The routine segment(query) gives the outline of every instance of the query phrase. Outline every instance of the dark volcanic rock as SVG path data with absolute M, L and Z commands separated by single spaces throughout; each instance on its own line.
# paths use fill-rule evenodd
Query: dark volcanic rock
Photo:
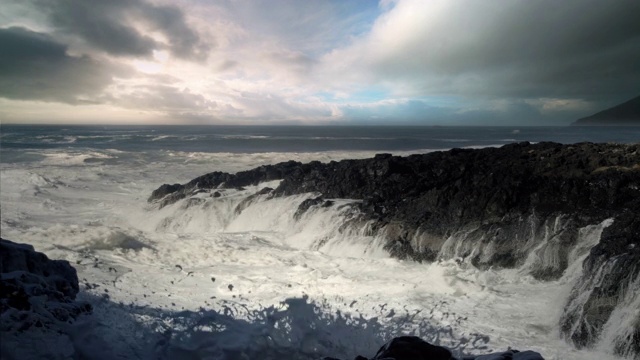
M 448 360 L 452 359 L 452 355 L 450 351 L 443 347 L 433 345 L 415 336 L 401 336 L 393 339 L 386 344 L 382 346 L 372 360 L 386 359 L 405 360 Z
M 601 242 L 592 248 L 587 258 L 583 264 L 583 271 L 588 276 L 583 276 L 576 285 L 573 290 L 561 320 L 561 329 L 566 336 L 578 346 L 587 346 L 595 342 L 603 330 L 605 324 L 609 321 L 612 314 L 621 302 L 630 308 L 635 297 L 640 297 L 640 214 L 627 211 L 618 216 L 615 222 L 603 231 Z M 625 336 L 614 339 L 614 348 L 618 354 L 625 356 L 640 355 L 640 320 L 636 313 L 635 325 L 633 317 L 629 320 L 632 324 Z M 626 316 L 635 316 L 631 314 Z
M 415 336 L 401 336 L 393 339 L 381 347 L 374 357 L 368 359 L 362 356 L 357 356 L 354 360 L 455 360 L 450 351 L 446 348 L 441 346 L 433 345 Z M 528 351 L 521 352 L 517 350 L 509 350 L 505 352 L 476 356 L 463 357 L 463 360 L 545 360 L 538 352 Z M 339 359 L 325 357 L 324 360 L 337 360 Z
M 235 213 L 238 214 L 248 207 L 257 200 L 262 197 L 266 197 L 268 198 L 273 195 L 274 188 L 265 187 L 259 191 L 249 196 L 243 200 L 237 205 L 235 209 Z
M 1 272 L 0 289 L 0 311 L 3 321 L 2 329 L 16 325 L 18 330 L 23 330 L 33 325 L 45 325 L 51 317 L 61 321 L 69 321 L 81 314 L 91 311 L 91 305 L 84 303 L 76 302 L 75 298 L 79 290 L 78 280 L 76 270 L 66 261 L 48 259 L 46 255 L 35 251 L 31 245 L 19 244 L 0 238 L 0 266 Z M 44 316 L 28 317 L 37 313 Z
M 165 184 L 154 190 L 148 200 L 150 202 L 158 201 L 161 207 L 171 204 L 186 197 L 194 192 L 204 189 L 215 189 L 219 188 L 236 189 L 251 185 L 256 185 L 262 182 L 281 179 L 298 169 L 302 164 L 294 161 L 290 161 L 284 163 L 262 166 L 252 170 L 240 172 L 236 174 L 231 174 L 220 172 L 213 172 L 194 179 L 188 183 L 183 185 L 177 184 L 171 185 Z
M 304 213 L 308 211 L 311 207 L 327 207 L 332 205 L 333 203 L 332 201 L 323 199 L 322 197 L 317 197 L 315 198 L 311 198 L 303 201 L 298 207 L 296 211 L 293 216 L 295 220 L 300 220 Z
M 473 248 L 479 243 L 492 250 L 454 254 L 450 256 L 471 256 L 470 260 L 480 268 L 492 266 L 511 267 L 522 265 L 532 248 L 527 242 L 530 232 L 543 236 L 561 215 L 564 226 L 551 242 L 561 257 L 551 268 L 544 264 L 533 275 L 542 279 L 558 278 L 566 268 L 569 249 L 575 245 L 578 228 L 617 216 L 623 211 L 639 208 L 634 200 L 640 198 L 640 146 L 584 143 L 572 145 L 516 143 L 497 148 L 462 149 L 401 157 L 382 154 L 370 159 L 324 163 L 315 162 L 303 164 L 292 161 L 233 174 L 215 172 L 199 177 L 184 185 L 164 185 L 154 192 L 149 201 L 159 201 L 160 206 L 179 200 L 200 189 L 227 188 L 257 184 L 263 181 L 282 179 L 281 183 L 269 196 L 281 196 L 309 193 L 321 194 L 321 198 L 304 201 L 294 216 L 299 217 L 311 207 L 320 205 L 321 199 L 339 198 L 360 199 L 359 209 L 364 220 L 375 220 L 374 230 L 386 232 L 388 250 L 395 257 L 432 261 L 437 258 L 445 239 L 464 231 Z
M 460 149 L 403 157 L 380 154 L 371 159 L 303 164 L 291 161 L 234 174 L 216 172 L 205 175 L 179 186 L 164 185 L 153 194 L 149 201 L 160 201 L 160 206 L 176 201 L 199 189 L 232 188 L 280 179 L 281 183 L 269 196 L 286 196 L 312 192 L 317 196 L 302 203 L 294 214 L 298 220 L 309 209 L 323 205 L 325 199 L 343 198 L 361 200 L 355 205 L 360 220 L 350 220 L 349 227 L 367 224 L 369 233 L 381 235 L 386 241 L 385 248 L 392 256 L 420 261 L 453 258 L 461 258 L 480 268 L 529 266 L 530 273 L 539 280 L 559 279 L 569 264 L 570 256 L 580 238 L 580 229 L 588 225 L 596 225 L 613 218 L 613 225 L 606 228 L 598 245 L 592 249 L 584 265 L 584 272 L 575 288 L 562 321 L 562 332 L 579 346 L 592 344 L 615 309 L 630 290 L 640 268 L 638 233 L 640 206 L 640 145 L 582 143 L 567 145 L 545 142 L 534 144 L 525 142 L 506 145 L 500 148 Z M 638 344 L 637 324 L 636 332 L 621 343 L 619 352 L 624 354 L 630 343 Z
M 151 196 L 150 199 L 160 199 L 170 194 L 172 194 L 176 192 L 177 191 L 182 190 L 183 186 L 179 184 L 164 184 L 157 189 L 153 191 Z

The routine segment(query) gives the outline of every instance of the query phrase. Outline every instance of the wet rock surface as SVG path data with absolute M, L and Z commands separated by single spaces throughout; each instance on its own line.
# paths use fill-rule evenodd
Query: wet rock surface
M 637 313 L 640 308 L 640 215 L 636 212 L 626 211 L 616 217 L 615 222 L 604 230 L 600 243 L 593 247 L 583 264 L 584 275 L 579 280 L 572 292 L 560 322 L 561 330 L 567 338 L 580 347 L 585 347 L 595 343 L 605 327 L 618 326 L 625 329 L 611 339 L 617 353 L 626 357 L 640 356 L 640 318 Z M 636 309 L 635 313 L 627 313 L 621 310 L 621 305 L 631 309 Z
M 415 336 L 401 336 L 393 339 L 382 346 L 373 358 L 368 358 L 361 356 L 357 356 L 354 360 L 456 360 L 448 349 L 444 347 L 431 344 Z M 517 350 L 510 350 L 505 352 L 476 356 L 465 357 L 461 360 L 545 360 L 538 352 L 528 351 L 521 352 Z M 322 360 L 340 360 L 332 358 L 325 358 Z
M 272 180 L 281 180 L 280 185 L 269 194 L 273 197 L 315 192 L 321 196 L 303 202 L 295 215 L 298 219 L 311 208 L 325 205 L 325 199 L 345 198 L 359 200 L 357 208 L 363 221 L 374 220 L 370 231 L 384 234 L 387 242 L 384 248 L 394 257 L 419 261 L 434 261 L 440 258 L 464 258 L 480 269 L 492 267 L 512 268 L 522 266 L 532 251 L 553 257 L 553 261 L 542 261 L 531 268 L 531 275 L 542 280 L 558 279 L 567 268 L 571 251 L 576 245 L 580 228 L 613 219 L 613 225 L 606 228 L 598 245 L 593 248 L 584 262 L 583 275 L 576 285 L 561 322 L 562 332 L 578 346 L 592 346 L 623 297 L 633 296 L 639 287 L 632 282 L 640 276 L 640 220 L 636 214 L 640 214 L 640 145 L 579 143 L 567 145 L 545 142 L 534 144 L 525 142 L 510 144 L 499 148 L 457 149 L 403 157 L 380 154 L 371 159 L 302 163 L 292 161 L 232 174 L 216 172 L 199 177 L 184 185 L 162 185 L 148 200 L 165 206 L 203 189 L 235 188 Z M 640 354 L 640 318 L 635 322 L 634 333 L 621 340 L 620 354 L 628 353 L 629 343 Z M 447 241 L 456 240 L 455 252 L 447 247 Z
M 299 169 L 302 164 L 294 161 L 290 161 L 284 163 L 261 166 L 252 170 L 240 172 L 236 174 L 231 174 L 220 172 L 213 172 L 196 178 L 185 184 L 165 184 L 154 190 L 148 200 L 150 202 L 159 200 L 160 208 L 173 203 L 203 189 L 215 189 L 219 188 L 234 189 L 241 188 L 245 186 L 256 185 L 263 182 L 282 179 L 289 174 Z M 308 164 L 322 165 L 318 161 Z
M 91 306 L 85 303 L 74 301 L 79 289 L 76 271 L 67 261 L 48 259 L 46 255 L 35 251 L 32 246 L 25 244 L 20 244 L 0 238 L 0 289 L 0 313 L 2 317 L 2 330 L 25 330 L 32 326 L 45 327 L 52 322 L 58 321 L 65 322 L 71 321 L 81 314 L 91 312 Z
M 213 172 L 197 178 L 184 185 L 163 185 L 150 196 L 149 201 L 165 206 L 203 189 L 235 188 L 272 180 L 283 180 L 270 196 L 283 196 L 312 192 L 321 194 L 322 199 L 343 198 L 362 200 L 358 206 L 363 218 L 375 221 L 374 230 L 385 231 L 388 239 L 387 250 L 396 257 L 431 261 L 436 260 L 444 239 L 461 230 L 474 231 L 478 234 L 491 234 L 492 254 L 476 253 L 470 261 L 482 269 L 490 266 L 511 267 L 521 265 L 530 249 L 514 238 L 524 239 L 526 232 L 543 232 L 542 227 L 562 214 L 566 223 L 564 233 L 556 239 L 562 257 L 560 266 L 553 269 L 540 269 L 534 276 L 543 279 L 558 278 L 566 268 L 568 248 L 575 245 L 577 228 L 596 223 L 626 211 L 637 210 L 640 196 L 640 146 L 586 143 L 570 145 L 551 143 L 516 143 L 497 148 L 475 149 L 461 149 L 402 157 L 380 154 L 371 159 L 334 161 L 329 163 L 312 162 L 305 164 L 292 161 L 232 174 Z M 303 203 L 295 214 L 298 218 L 311 207 L 325 204 L 318 198 Z M 534 225 L 522 222 L 535 216 Z
M 372 359 L 376 360 L 381 359 L 394 359 L 399 360 L 403 359 L 428 360 L 448 360 L 452 359 L 452 354 L 448 349 L 439 346 L 433 345 L 417 337 L 412 336 L 396 337 L 384 345 L 383 345 Z

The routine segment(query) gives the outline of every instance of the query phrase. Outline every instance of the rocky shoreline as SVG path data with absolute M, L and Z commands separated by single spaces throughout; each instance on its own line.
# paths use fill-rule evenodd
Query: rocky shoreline
M 148 201 L 163 207 L 202 192 L 210 192 L 212 197 L 221 189 L 240 188 L 274 180 L 282 180 L 276 189 L 264 188 L 257 195 L 272 198 L 313 192 L 317 196 L 301 204 L 297 212 L 298 216 L 315 207 L 332 205 L 332 199 L 355 199 L 359 216 L 343 226 L 352 228 L 369 224 L 367 231 L 385 236 L 385 250 L 395 257 L 420 261 L 434 261 L 444 258 L 460 258 L 481 269 L 523 267 L 527 262 L 531 276 L 546 281 L 560 278 L 567 268 L 581 240 L 581 229 L 611 220 L 584 261 L 582 275 L 575 285 L 560 324 L 563 334 L 579 347 L 593 345 L 616 310 L 639 292 L 640 264 L 640 180 L 640 145 L 604 144 L 585 143 L 566 145 L 548 142 L 533 144 L 524 142 L 507 145 L 500 148 L 458 149 L 404 157 L 380 154 L 370 159 L 324 163 L 314 162 L 304 164 L 292 161 L 232 174 L 215 172 L 198 177 L 186 184 L 163 185 L 152 193 Z M 640 319 L 621 337 L 616 338 L 616 350 L 620 355 L 640 354 Z
M 82 314 L 91 313 L 92 309 L 91 305 L 87 303 L 76 301 L 76 296 L 80 290 L 76 270 L 65 260 L 50 260 L 45 254 L 36 252 L 32 246 L 27 244 L 21 244 L 0 238 L 0 315 L 2 319 L 1 332 L 24 331 L 32 327 L 46 328 L 60 324 L 72 322 Z

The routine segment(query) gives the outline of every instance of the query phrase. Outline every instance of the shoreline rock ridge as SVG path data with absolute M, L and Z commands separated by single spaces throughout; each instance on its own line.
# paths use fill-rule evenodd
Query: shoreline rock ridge
M 593 143 L 563 144 L 544 142 L 533 144 L 523 141 L 498 148 L 456 149 L 402 157 L 381 153 L 370 159 L 301 163 L 293 161 L 264 166 L 234 174 L 211 172 L 185 184 L 161 185 L 147 200 L 162 208 L 198 193 L 256 185 L 267 181 L 280 180 L 279 186 L 261 193 L 268 198 L 313 193 L 321 195 L 300 204 L 296 217 L 317 206 L 331 206 L 331 199 L 354 199 L 360 217 L 349 226 L 368 223 L 368 232 L 384 235 L 384 248 L 394 257 L 429 262 L 453 258 L 468 262 L 481 269 L 526 267 L 533 277 L 545 281 L 558 280 L 577 257 L 584 256 L 582 271 L 574 286 L 560 322 L 561 333 L 580 348 L 594 345 L 621 308 L 636 302 L 640 295 L 640 201 L 640 144 L 605 144 Z M 635 324 L 614 334 L 616 352 L 623 355 L 640 354 L 640 318 Z M 598 227 L 589 240 L 586 227 Z
M 0 315 L 2 319 L 1 332 L 24 331 L 34 326 L 48 328 L 57 324 L 73 322 L 79 315 L 92 312 L 92 306 L 87 303 L 76 301 L 76 296 L 80 290 L 76 270 L 66 260 L 50 260 L 45 254 L 35 251 L 31 245 L 17 243 L 0 238 Z

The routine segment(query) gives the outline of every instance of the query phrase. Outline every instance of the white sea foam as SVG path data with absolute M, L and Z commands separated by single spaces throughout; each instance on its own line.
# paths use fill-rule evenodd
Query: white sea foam
M 604 326 L 596 347 L 604 351 L 611 349 L 612 345 L 619 348 L 621 353 L 629 357 L 633 357 L 632 340 L 634 335 L 633 333 L 637 327 L 640 320 L 640 278 L 632 279 L 631 277 L 626 284 L 623 284 L 624 289 L 620 303 L 615 308 Z
M 39 136 L 34 137 L 39 141 L 44 143 L 55 144 L 70 144 L 74 143 L 79 139 L 75 136 L 67 136 L 47 135 L 43 135 Z
M 45 156 L 43 163 L 47 165 L 64 165 L 68 166 L 73 165 L 84 165 L 90 161 L 100 161 L 104 159 L 109 159 L 114 157 L 103 152 L 91 151 L 84 151 L 80 150 L 72 151 L 59 150 L 57 151 L 52 151 L 42 152 L 41 154 Z
M 160 136 L 155 136 L 151 138 L 151 141 L 158 141 L 170 138 L 175 138 L 175 136 L 167 135 L 162 135 Z
M 285 160 L 325 161 L 372 156 L 375 152 L 355 152 L 242 154 L 182 152 L 146 153 L 58 150 L 43 152 L 45 159 L 31 163 L 1 164 L 2 237 L 32 244 L 52 258 L 68 259 L 78 270 L 82 286 L 81 299 L 93 302 L 96 314 L 74 325 L 64 325 L 60 334 L 41 335 L 36 328 L 19 339 L 3 338 L 3 352 L 14 344 L 23 358 L 34 357 L 39 348 L 27 344 L 45 341 L 59 357 L 90 350 L 89 356 L 144 358 L 186 358 L 195 354 L 222 359 L 221 352 L 255 354 L 299 352 L 301 359 L 328 355 L 352 358 L 357 354 L 365 355 L 391 336 L 412 333 L 454 349 L 457 355 L 502 350 L 510 346 L 541 351 L 547 359 L 610 359 L 607 346 L 591 351 L 579 351 L 561 340 L 557 332 L 557 312 L 580 267 L 580 263 L 602 227 L 584 229 L 584 240 L 573 250 L 571 267 L 560 281 L 542 282 L 523 276 L 518 269 L 480 271 L 469 264 L 451 259 L 427 265 L 388 258 L 382 248 L 384 239 L 370 230 L 369 223 L 359 220 L 351 200 L 337 199 L 329 206 L 316 206 L 294 219 L 299 204 L 316 193 L 273 199 L 261 195 L 238 211 L 238 205 L 264 186 L 277 187 L 277 181 L 241 190 L 223 190 L 219 198 L 205 192 L 159 210 L 145 202 L 152 190 L 163 183 L 185 182 L 209 171 L 238 171 Z M 85 162 L 86 158 L 110 159 L 117 156 L 118 163 Z M 629 294 L 628 304 L 637 304 L 637 298 Z M 606 331 L 614 337 L 622 336 L 619 331 Z M 625 313 L 615 313 L 615 319 L 625 319 Z
M 236 139 L 240 140 L 259 139 L 267 139 L 271 137 L 269 136 L 255 135 L 226 135 L 221 137 L 224 139 Z

